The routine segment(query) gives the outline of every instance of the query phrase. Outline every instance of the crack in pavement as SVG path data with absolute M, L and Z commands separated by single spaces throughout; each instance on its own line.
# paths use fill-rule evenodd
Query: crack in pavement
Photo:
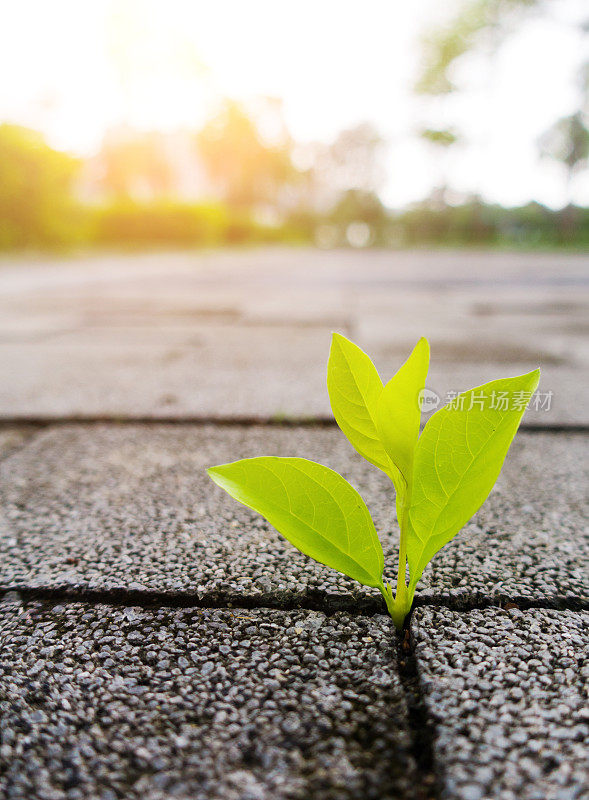
M 272 593 L 250 597 L 224 592 L 211 592 L 199 594 L 187 592 L 158 592 L 147 590 L 121 588 L 105 590 L 49 587 L 0 586 L 0 601 L 15 600 L 49 602 L 78 602 L 116 606 L 151 608 L 218 608 L 294 610 L 320 611 L 329 616 L 340 611 L 359 616 L 365 615 L 386 614 L 386 607 L 375 598 L 363 598 L 356 603 L 348 597 L 333 598 L 320 591 L 309 591 L 304 594 Z M 536 599 L 511 597 L 501 604 L 490 598 L 469 602 L 468 598 L 418 597 L 405 621 L 403 628 L 397 635 L 397 660 L 398 674 L 407 708 L 407 726 L 410 739 L 410 750 L 417 766 L 420 779 L 414 794 L 415 800 L 439 800 L 442 796 L 442 779 L 434 757 L 436 725 L 428 710 L 411 632 L 411 619 L 415 608 L 427 606 L 446 607 L 452 610 L 466 612 L 476 609 L 495 608 L 518 608 L 522 610 L 538 608 L 578 611 L 589 607 L 589 602 L 583 598 L 559 597 Z
M 0 599 L 10 599 L 11 595 L 24 601 L 87 603 L 116 607 L 164 608 L 269 609 L 280 611 L 319 611 L 328 616 L 341 612 L 354 616 L 387 615 L 386 607 L 380 597 L 339 595 L 319 590 L 309 590 L 297 593 L 281 591 L 267 592 L 249 596 L 222 589 L 204 592 L 152 590 L 146 588 L 128 588 L 123 586 L 100 589 L 65 584 L 53 586 L 14 583 L 0 586 Z M 420 779 L 414 790 L 415 800 L 439 800 L 442 795 L 442 778 L 434 760 L 435 722 L 428 710 L 411 633 L 411 612 L 397 638 L 398 673 L 407 707 L 411 752 L 418 767 Z M 0 419 L 0 428 L 29 427 L 21 441 L 4 453 L 5 458 L 29 445 L 42 431 L 53 426 L 72 424 L 152 425 L 209 424 L 231 427 L 241 426 L 294 427 L 336 427 L 332 418 L 315 419 L 195 418 L 119 418 L 97 416 L 87 417 Z M 455 597 L 432 593 L 416 598 L 413 607 L 438 607 L 461 613 L 494 608 L 507 610 L 517 608 L 522 610 L 539 609 L 576 612 L 589 609 L 589 598 L 577 595 L 553 595 L 540 598 L 499 593 L 488 597 L 478 594 Z M 529 425 L 521 428 L 531 433 L 589 433 L 589 426 L 577 425 Z
M 270 427 L 338 428 L 334 418 L 330 416 L 287 416 L 277 415 L 273 417 L 249 415 L 238 416 L 192 415 L 172 416 L 140 415 L 134 416 L 123 414 L 72 414 L 67 416 L 32 415 L 0 416 L 0 429 L 21 426 L 30 426 L 40 428 L 80 424 L 90 426 L 99 424 L 156 426 L 161 425 L 192 425 L 197 426 L 216 425 L 220 427 L 251 427 L 255 426 Z M 528 433 L 577 434 L 589 435 L 589 425 L 581 423 L 531 423 L 523 422 L 519 427 L 520 431 Z
M 419 790 L 427 800 L 439 800 L 442 796 L 442 780 L 437 770 L 434 756 L 435 724 L 428 711 L 411 633 L 412 610 L 405 620 L 403 628 L 397 638 L 397 654 L 398 672 L 408 712 L 408 724 L 411 740 L 411 752 L 418 769 L 418 773 L 422 778 Z
M 360 616 L 387 615 L 386 604 L 378 597 L 357 597 L 331 595 L 319 590 L 310 590 L 299 593 L 279 591 L 248 595 L 220 590 L 198 593 L 194 592 L 168 591 L 119 587 L 100 589 L 66 586 L 34 586 L 22 584 L 0 584 L 0 594 L 16 593 L 24 600 L 52 600 L 122 606 L 181 608 L 236 608 L 249 609 L 264 608 L 284 611 L 295 610 L 319 611 L 329 616 L 339 612 Z M 535 609 L 579 611 L 589 610 L 589 598 L 573 596 L 554 596 L 542 598 L 535 598 L 513 595 L 503 595 L 487 598 L 449 597 L 441 596 L 415 597 L 413 608 L 424 607 L 443 607 L 456 612 L 465 612 L 495 608 L 528 610 Z

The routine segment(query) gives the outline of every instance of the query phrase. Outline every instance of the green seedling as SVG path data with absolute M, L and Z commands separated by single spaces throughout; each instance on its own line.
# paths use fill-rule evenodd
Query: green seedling
M 397 628 L 401 628 L 412 604 L 416 585 L 427 564 L 440 549 L 454 537 L 487 498 L 497 478 L 526 407 L 537 386 L 540 373 L 538 369 L 523 375 L 493 381 L 461 394 L 431 416 L 420 435 L 420 395 L 424 388 L 429 364 L 428 341 L 422 337 L 407 360 L 384 387 L 373 362 L 359 347 L 339 334 L 333 335 L 326 382 L 335 419 L 355 450 L 390 478 L 396 491 L 396 509 L 400 532 L 399 560 L 396 592 L 383 580 L 384 553 L 368 509 L 357 491 L 341 475 L 318 463 L 300 458 L 264 457 L 246 459 L 208 469 L 210 478 L 238 501 L 263 515 L 287 540 L 304 553 L 363 584 L 380 590 Z

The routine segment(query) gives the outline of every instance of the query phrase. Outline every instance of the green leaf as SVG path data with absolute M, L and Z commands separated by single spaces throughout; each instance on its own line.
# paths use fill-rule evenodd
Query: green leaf
M 421 338 L 407 360 L 385 386 L 380 396 L 377 407 L 377 428 L 379 436 L 389 457 L 400 472 L 406 486 L 411 485 L 415 447 L 418 439 L 421 415 L 419 395 L 424 388 L 429 364 L 429 345 L 426 338 Z
M 428 562 L 457 533 L 484 502 L 495 483 L 528 401 L 539 382 L 539 369 L 527 374 L 511 378 L 496 380 L 461 394 L 431 417 L 417 443 L 414 465 L 414 482 L 409 517 L 409 530 L 407 552 L 411 578 L 410 590 L 414 589 L 416 583 Z
M 383 389 L 383 384 L 371 359 L 356 345 L 340 334 L 333 333 L 327 372 L 327 386 L 333 414 L 340 428 L 355 449 L 368 461 L 390 475 L 391 471 L 391 464 L 377 431 L 376 422 L 378 402 Z
M 287 539 L 302 552 L 368 586 L 381 587 L 384 562 L 383 551 L 367 507 L 357 491 L 339 474 L 316 462 L 298 458 L 258 457 L 213 467 L 207 470 L 211 479 L 238 501 L 260 513 Z

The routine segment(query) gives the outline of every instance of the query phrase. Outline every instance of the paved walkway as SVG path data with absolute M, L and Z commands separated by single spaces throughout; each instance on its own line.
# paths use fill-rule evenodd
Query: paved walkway
M 5 376 L 0 401 L 0 663 L 0 798 L 24 800 L 205 800 L 335 799 L 562 800 L 588 797 L 589 541 L 587 534 L 587 258 L 559 255 L 255 252 L 237 254 L 132 257 L 0 266 L 0 362 Z M 258 516 L 230 500 L 202 472 L 210 464 L 261 453 L 306 456 L 335 468 L 362 491 L 383 541 L 388 576 L 395 572 L 397 529 L 388 481 L 358 457 L 335 427 L 326 424 L 325 361 L 331 328 L 346 332 L 373 353 L 383 373 L 392 372 L 420 333 L 428 333 L 440 363 L 429 384 L 441 392 L 540 365 L 555 397 L 551 411 L 538 411 L 515 441 L 500 479 L 485 506 L 423 574 L 408 630 L 397 638 L 378 594 L 310 561 L 289 546 Z M 320 424 L 276 425 L 281 416 L 319 417 Z
M 331 416 L 325 386 L 325 368 L 331 332 L 338 329 L 368 350 L 384 376 L 392 374 L 422 334 L 430 337 L 433 358 L 428 385 L 442 397 L 498 377 L 543 366 L 542 392 L 553 392 L 549 410 L 529 411 L 526 424 L 589 424 L 589 381 L 579 382 L 579 373 L 588 369 L 589 256 L 546 254 L 391 252 L 323 252 L 300 250 L 257 250 L 208 256 L 185 254 L 89 258 L 72 262 L 0 264 L 0 415 L 26 417 L 98 416 L 237 417 Z

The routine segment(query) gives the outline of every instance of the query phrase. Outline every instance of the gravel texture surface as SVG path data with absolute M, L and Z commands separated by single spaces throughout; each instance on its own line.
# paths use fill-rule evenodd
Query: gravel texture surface
M 589 684 L 589 613 L 583 612 L 536 610 L 520 611 L 491 609 L 460 614 L 444 609 L 417 609 L 411 624 L 421 682 L 427 708 L 435 724 L 434 755 L 443 788 L 442 797 L 451 800 L 571 800 L 589 797 L 588 757 L 589 719 L 587 692 Z
M 31 426 L 7 426 L 5 427 L 0 427 L 0 460 L 8 456 L 16 450 L 21 448 L 39 429 Z
M 395 575 L 397 535 L 392 489 L 386 477 L 358 456 L 337 429 L 316 427 L 162 426 L 71 425 L 47 429 L 0 464 L 0 586 L 149 590 L 198 593 L 223 602 L 235 596 L 288 604 L 303 598 L 308 606 L 314 596 L 323 608 L 359 603 L 359 607 L 380 609 L 380 594 L 310 560 L 281 538 L 262 518 L 231 499 L 207 478 L 204 467 L 248 456 L 268 454 L 305 456 L 337 469 L 358 488 L 368 504 L 383 543 L 389 579 Z M 588 600 L 589 542 L 585 526 L 587 446 L 584 435 L 529 434 L 519 433 L 498 483 L 479 515 L 435 558 L 419 583 L 421 595 L 438 595 L 458 601 L 515 598 L 553 602 L 556 596 Z
M 362 618 L 307 612 L 118 608 L 73 603 L 64 605 L 23 604 L 9 595 L 0 608 L 0 797 L 16 800 L 110 800 L 140 798 L 144 800 L 305 800 L 309 798 L 379 800 L 423 797 L 411 756 L 405 703 L 395 668 L 395 635 L 388 617 Z
M 586 770 L 589 589 L 587 438 L 582 434 L 519 433 L 495 489 L 481 511 L 433 561 L 420 582 L 416 608 L 409 635 L 400 646 L 379 595 L 299 554 L 260 517 L 229 498 L 205 476 L 207 466 L 254 455 L 299 455 L 327 464 L 348 478 L 364 496 L 381 536 L 389 579 L 395 576 L 398 536 L 391 483 L 357 455 L 337 428 L 302 426 L 111 424 L 0 427 L 0 800 L 382 800 L 533 800 L 585 800 L 589 795 Z M 526 413 L 528 426 L 589 423 L 589 383 L 579 379 L 589 365 L 587 256 L 556 254 L 267 250 L 115 256 L 0 263 L 0 412 L 5 418 L 91 416 L 307 418 L 331 416 L 325 382 L 330 333 L 337 329 L 367 349 L 384 378 L 393 373 L 422 334 L 431 340 L 433 359 L 427 386 L 440 396 L 541 365 L 541 391 L 551 393 L 550 407 Z M 466 610 L 503 601 L 560 608 L 556 610 Z M 22 588 L 26 602 L 12 591 L 1 599 L 3 587 Z

